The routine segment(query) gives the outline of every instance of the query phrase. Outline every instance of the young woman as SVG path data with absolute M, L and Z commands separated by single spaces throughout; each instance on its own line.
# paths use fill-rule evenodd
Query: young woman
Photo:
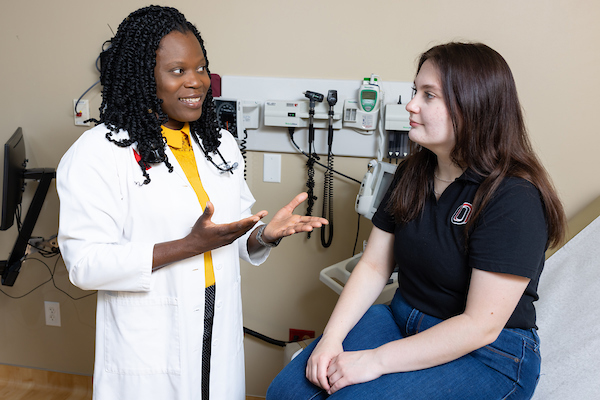
M 282 237 L 298 232 L 307 232 L 328 222 L 322 218 L 293 216 L 292 211 L 307 197 L 302 193 L 274 216 L 268 226 L 259 221 L 267 214 L 265 210 L 253 215 L 250 210 L 254 200 L 243 178 L 243 160 L 233 136 L 218 129 L 210 86 L 210 77 L 204 44 L 196 28 L 174 8 L 151 6 L 133 12 L 122 22 L 108 49 L 101 54 L 103 98 L 98 125 L 82 135 L 64 156 L 58 168 L 57 185 L 60 201 L 59 244 L 72 282 L 81 288 L 98 290 L 94 399 L 206 399 L 245 399 L 239 257 L 253 264 L 260 264 Z
M 300 354 L 274 379 L 266 399 L 441 399 L 529 399 L 533 394 L 540 371 L 540 355 L 533 302 L 538 299 L 536 289 L 544 263 L 546 247 L 559 244 L 566 226 L 563 209 L 545 171 L 532 151 L 527 135 L 513 77 L 505 59 L 484 44 L 450 43 L 432 48 L 421 56 L 414 84 L 414 97 L 406 107 L 410 114 L 410 138 L 415 144 L 410 156 L 399 166 L 393 183 L 373 219 L 374 226 L 364 253 L 346 285 L 321 338 Z M 390 305 L 371 306 L 397 265 L 399 270 L 399 287 Z

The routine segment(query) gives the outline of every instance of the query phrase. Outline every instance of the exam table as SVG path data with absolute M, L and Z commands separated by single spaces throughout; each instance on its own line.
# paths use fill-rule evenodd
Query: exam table
M 541 376 L 533 400 L 567 400 L 600 399 L 600 221 L 600 197 L 569 221 L 569 231 L 573 238 L 548 258 L 540 280 L 538 291 L 541 300 L 536 303 L 537 321 L 541 343 L 542 365 Z

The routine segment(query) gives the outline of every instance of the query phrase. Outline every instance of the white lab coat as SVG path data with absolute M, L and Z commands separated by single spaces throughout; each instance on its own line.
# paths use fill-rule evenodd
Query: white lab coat
M 197 197 L 171 151 L 167 148 L 167 156 L 174 169 L 171 174 L 163 163 L 153 164 L 149 170 L 151 184 L 141 185 L 144 179 L 131 147 L 119 147 L 105 139 L 106 126 L 100 125 L 84 133 L 62 158 L 57 171 L 57 188 L 60 200 L 59 244 L 71 281 L 81 289 L 98 290 L 96 325 L 96 352 L 94 372 L 94 400 L 201 400 L 201 374 L 205 279 L 203 254 L 173 264 L 151 273 L 153 244 L 185 237 L 202 212 Z M 267 259 L 268 248 L 249 256 L 246 243 L 250 232 L 231 244 L 212 251 L 216 285 L 216 294 L 211 363 L 210 400 L 240 400 L 245 398 L 243 336 L 239 257 L 256 265 Z M 244 162 L 234 139 L 227 131 L 222 131 L 220 150 L 226 160 L 239 165 L 234 174 L 222 173 L 206 160 L 198 146 L 192 143 L 203 186 L 215 208 L 213 223 L 226 223 L 250 216 L 254 199 L 243 178 Z M 118 138 L 128 137 L 126 132 L 120 132 Z M 217 155 L 215 162 L 222 162 Z

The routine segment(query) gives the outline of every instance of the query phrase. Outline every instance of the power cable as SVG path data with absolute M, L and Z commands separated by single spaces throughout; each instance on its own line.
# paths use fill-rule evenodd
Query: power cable
M 321 243 L 324 248 L 328 248 L 332 242 L 334 229 L 333 212 L 333 187 L 334 183 L 332 170 L 333 170 L 334 159 L 332 151 L 333 135 L 334 131 L 333 126 L 334 107 L 337 102 L 337 90 L 328 90 L 327 101 L 329 105 L 328 120 L 328 139 L 327 168 L 324 174 L 324 191 L 323 198 L 322 217 L 328 220 L 330 223 L 321 227 Z
M 344 174 L 321 163 L 317 161 L 315 161 L 315 165 L 316 164 L 339 175 L 343 177 L 359 184 L 363 183 L 362 182 L 356 179 Z M 298 146 L 294 139 L 294 135 L 295 129 L 296 128 L 290 127 L 288 129 L 289 136 L 292 143 L 297 150 L 302 154 L 308 158 L 310 156 Z

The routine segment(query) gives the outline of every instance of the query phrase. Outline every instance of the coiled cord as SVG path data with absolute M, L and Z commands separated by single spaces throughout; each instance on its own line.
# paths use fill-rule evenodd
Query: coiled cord
M 314 165 L 316 161 L 315 158 L 316 154 L 311 154 L 306 164 L 308 169 L 308 179 L 306 185 L 308 189 L 307 192 L 308 195 L 306 216 L 312 216 L 312 211 L 315 201 L 317 198 L 314 194 L 314 189 L 315 185 L 314 176 L 315 172 L 314 169 Z M 311 234 L 312 233 L 308 231 L 307 236 L 310 240 Z M 318 159 L 318 155 L 316 158 Z
M 327 164 L 328 166 L 324 174 L 324 187 L 323 202 L 322 217 L 328 220 L 329 224 L 321 227 L 321 243 L 323 247 L 327 248 L 331 245 L 333 237 L 333 170 L 334 158 L 329 147 Z M 328 232 L 328 236 L 326 240 L 326 232 Z
M 244 137 L 240 142 L 239 146 L 244 162 L 244 180 L 246 180 L 247 174 L 246 165 L 246 161 L 247 157 L 246 152 L 247 147 L 246 146 L 248 136 L 247 129 L 244 129 Z

